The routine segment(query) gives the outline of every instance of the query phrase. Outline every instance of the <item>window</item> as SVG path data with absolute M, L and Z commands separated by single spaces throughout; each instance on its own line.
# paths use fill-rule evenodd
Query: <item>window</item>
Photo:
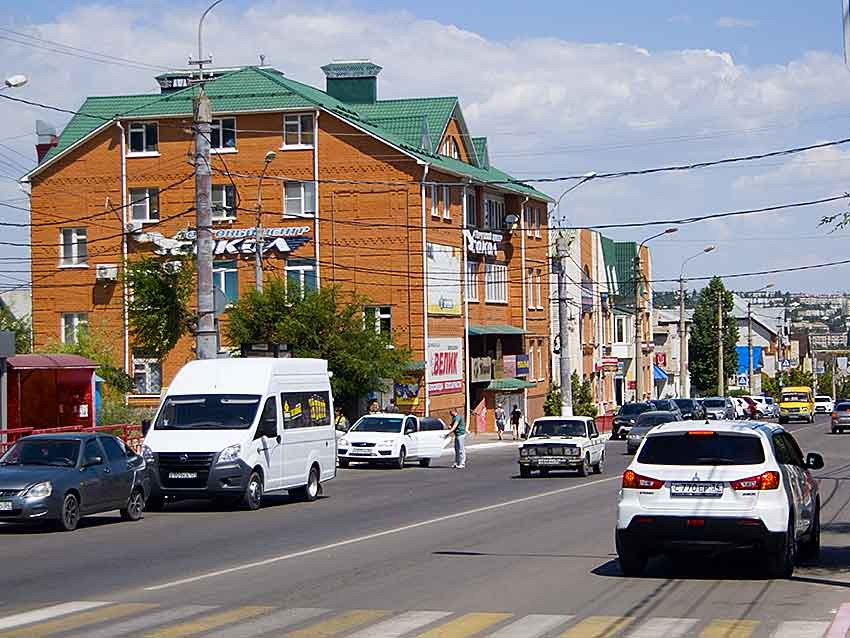
M 88 466 L 91 465 L 99 465 L 103 463 L 103 453 L 101 448 L 96 439 L 91 439 L 86 441 L 84 449 L 84 465 Z M 95 460 L 100 458 L 100 462 L 95 464 Z
M 267 431 L 266 428 L 269 425 L 273 426 L 269 430 L 273 430 L 276 436 L 278 431 L 277 426 L 277 407 L 275 397 L 269 397 L 266 401 L 261 415 L 259 424 L 253 440 L 257 440 L 265 436 Z
M 139 188 L 137 189 L 130 189 L 129 193 L 131 213 L 131 219 L 135 221 L 148 222 L 157 221 L 160 219 L 159 204 L 159 188 Z
M 233 185 L 212 185 L 211 193 L 212 195 L 212 220 L 232 220 L 236 218 L 235 199 L 235 190 Z
M 542 296 L 541 273 L 541 269 L 538 269 L 535 274 L 536 305 L 537 309 L 541 310 L 543 309 Z
M 162 387 L 162 376 L 161 363 L 153 358 L 136 357 L 134 354 L 133 363 L 133 371 L 134 393 L 156 395 L 160 394 Z
M 440 431 L 445 429 L 445 425 L 439 418 L 429 417 L 424 417 L 419 419 L 419 432 L 434 431 Z
M 364 308 L 364 318 L 367 327 L 373 326 L 376 333 L 383 335 L 389 339 L 391 336 L 391 306 L 368 306 Z
M 312 114 L 302 114 L 298 115 L 288 115 L 284 116 L 284 132 L 283 147 L 312 147 L 313 143 L 313 132 L 314 126 Z
M 485 199 L 484 222 L 485 227 L 492 229 L 500 230 L 504 228 L 505 206 L 504 202 L 496 199 L 488 198 Z
M 541 236 L 540 232 L 541 228 L 541 211 L 539 208 L 535 208 L 533 217 L 534 227 L 534 238 L 540 238 Z
M 543 342 L 542 340 L 538 342 L 537 351 L 538 358 L 536 371 L 538 380 L 542 380 L 544 377 L 543 352 Z
M 315 270 L 315 265 L 313 261 L 304 259 L 288 259 L 285 268 L 288 286 L 296 286 L 300 291 L 302 298 L 306 291 L 311 291 L 317 289 Z
M 535 308 L 534 297 L 534 270 L 531 268 L 527 268 L 527 305 L 529 309 Z
M 471 190 L 467 192 L 466 199 L 466 223 L 468 227 L 474 227 L 478 225 L 477 197 L 474 191 Z
M 76 344 L 80 331 L 86 329 L 88 325 L 88 320 L 87 313 L 63 313 L 61 318 L 62 338 L 62 342 L 68 344 Z
M 316 210 L 314 182 L 305 181 L 292 181 L 284 183 L 284 214 L 287 216 L 313 216 Z
M 507 265 L 487 263 L 485 266 L 485 301 L 495 303 L 507 303 Z
M 742 434 L 715 434 L 711 436 L 696 436 L 683 433 L 676 434 L 649 436 L 645 440 L 638 459 L 640 463 L 663 465 L 715 466 L 720 465 L 759 465 L 766 461 L 760 437 Z
M 440 213 L 440 204 L 439 202 L 441 190 L 435 183 L 430 186 L 431 210 L 431 215 L 435 217 L 439 217 Z
M 111 436 L 100 436 L 99 439 L 106 453 L 107 459 L 111 462 L 119 462 L 126 459 L 126 452 L 121 442 L 117 439 Z
M 529 345 L 529 353 L 528 351 L 529 359 L 529 370 L 528 377 L 530 380 L 535 378 L 535 343 L 533 340 Z
M 442 210 L 444 219 L 450 219 L 451 217 L 450 204 L 451 206 L 450 195 L 450 190 L 448 186 L 442 186 L 442 202 L 443 208 Z
M 307 393 L 295 392 L 295 393 L 281 393 L 281 403 L 283 407 L 283 429 L 292 429 L 308 427 L 327 426 L 331 424 L 330 399 L 328 392 L 311 392 Z
M 523 216 L 526 234 L 529 238 L 533 236 L 532 211 L 530 207 L 526 206 L 523 211 Z
M 155 123 L 148 123 L 134 122 L 129 125 L 129 154 L 147 154 L 158 153 L 158 125 Z
M 331 425 L 330 402 L 329 392 L 314 392 L 307 395 L 307 403 L 309 411 L 310 423 L 312 427 Z
M 623 316 L 615 317 L 615 343 L 628 343 L 628 317 Z
M 443 145 L 442 154 L 455 159 L 460 159 L 460 154 L 459 147 L 456 141 L 453 137 L 448 137 L 445 141 Z
M 213 285 L 224 293 L 227 300 L 228 305 L 238 301 L 238 277 L 237 264 L 236 260 L 213 261 Z
M 478 289 L 479 285 L 480 262 L 467 261 L 466 268 L 466 300 L 475 302 L 479 301 Z
M 60 255 L 60 266 L 85 266 L 87 263 L 87 232 L 85 228 L 66 228 L 61 230 L 60 237 L 61 242 Z
M 212 151 L 235 150 L 236 146 L 236 131 L 235 118 L 223 118 L 221 119 L 213 119 L 211 124 L 210 145 Z

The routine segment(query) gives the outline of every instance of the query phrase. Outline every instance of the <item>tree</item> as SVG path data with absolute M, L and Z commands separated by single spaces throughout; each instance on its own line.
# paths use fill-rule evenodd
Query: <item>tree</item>
M 718 305 L 720 305 L 723 319 L 723 332 L 722 336 L 724 359 L 724 377 L 737 372 L 738 360 L 736 348 L 738 336 L 737 323 L 732 314 L 734 308 L 733 295 L 725 289 L 720 277 L 714 277 L 706 287 L 702 289 L 694 312 L 693 323 L 689 345 L 689 369 L 693 386 L 700 394 L 715 394 L 718 386 Z M 723 379 L 724 392 L 726 387 L 726 379 Z
M 393 344 L 390 335 L 380 334 L 364 316 L 363 309 L 369 302 L 364 296 L 345 296 L 338 287 L 327 287 L 304 294 L 295 287 L 287 291 L 285 281 L 275 279 L 267 283 L 263 292 L 251 291 L 229 309 L 227 335 L 231 343 L 240 345 L 258 342 L 286 343 L 294 356 L 326 359 L 333 374 L 331 381 L 336 403 L 351 410 L 360 398 L 371 392 L 386 390 L 385 380 L 398 379 L 403 375 L 411 357 L 408 351 Z
M 0 330 L 15 332 L 15 345 L 16 353 L 20 354 L 30 352 L 32 340 L 32 331 L 29 323 L 26 318 L 17 319 L 7 307 L 0 305 Z
M 194 291 L 194 268 L 189 258 L 159 257 L 145 257 L 128 264 L 126 276 L 129 287 L 132 292 L 128 308 L 128 320 L 135 347 L 146 355 L 161 360 L 170 352 L 182 336 L 190 332 L 197 320 L 189 305 Z
M 577 372 L 573 371 L 571 378 L 573 405 L 573 415 L 580 416 L 596 417 L 598 411 L 593 401 L 591 382 L 587 379 L 580 382 Z M 553 384 L 550 387 L 544 402 L 544 414 L 547 416 L 559 416 L 561 413 L 561 394 L 559 386 Z
M 812 373 L 798 368 L 793 368 L 786 371 L 778 373 L 776 377 L 771 377 L 766 374 L 762 373 L 762 391 L 764 395 L 772 397 L 777 400 L 783 387 L 790 386 L 794 386 L 813 387 L 813 377 Z M 830 390 L 827 394 L 831 393 L 831 380 L 830 383 Z

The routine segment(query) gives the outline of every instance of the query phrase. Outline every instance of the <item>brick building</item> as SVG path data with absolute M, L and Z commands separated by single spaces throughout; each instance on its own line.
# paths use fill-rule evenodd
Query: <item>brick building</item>
M 531 419 L 542 414 L 549 369 L 548 255 L 547 196 L 489 165 L 487 138 L 470 136 L 457 97 L 379 100 L 376 92 L 379 67 L 366 61 L 326 65 L 326 91 L 298 82 L 267 66 L 212 71 L 205 86 L 213 107 L 212 153 L 215 254 L 214 283 L 230 301 L 254 286 L 255 212 L 259 188 L 263 204 L 265 278 L 280 277 L 304 290 L 333 284 L 371 299 L 364 318 L 411 350 L 417 363 L 408 378 L 396 380 L 394 391 L 403 407 L 445 416 L 452 406 L 473 410 L 486 404 L 490 427 L 495 400 L 518 404 Z M 164 361 L 153 361 L 135 351 L 127 331 L 122 266 L 139 255 L 190 249 L 194 236 L 191 112 L 194 89 L 185 73 L 157 76 L 161 93 L 88 98 L 52 146 L 39 147 L 40 164 L 23 179 L 31 184 L 32 228 L 33 330 L 36 348 L 50 341 L 73 340 L 83 324 L 114 342 L 116 358 L 136 380 L 135 401 L 154 399 L 192 353 L 193 340 L 185 337 Z M 268 151 L 277 153 L 259 181 Z

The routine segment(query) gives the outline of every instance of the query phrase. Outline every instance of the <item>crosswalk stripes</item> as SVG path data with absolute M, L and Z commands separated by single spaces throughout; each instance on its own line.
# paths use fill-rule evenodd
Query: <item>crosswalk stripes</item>
M 193 605 L 171 606 L 155 604 L 78 601 L 39 607 L 22 607 L 19 612 L 0 617 L 0 637 L 39 638 L 119 638 L 123 637 L 170 638 L 345 638 L 690 638 L 750 638 L 766 636 L 773 638 L 847 638 L 850 625 L 840 612 L 831 621 L 791 620 L 783 621 L 724 618 L 715 619 L 618 616 L 575 616 L 567 614 L 523 614 L 496 612 L 418 611 L 393 611 L 365 609 L 285 608 L 263 605 L 240 606 L 229 608 L 219 605 Z

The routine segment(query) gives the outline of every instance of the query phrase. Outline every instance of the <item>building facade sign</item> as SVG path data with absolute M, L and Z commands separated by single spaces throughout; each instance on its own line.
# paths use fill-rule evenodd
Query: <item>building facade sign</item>
M 463 350 L 463 340 L 459 338 L 429 338 L 427 351 L 428 381 L 428 390 L 430 395 L 450 394 L 463 390 L 463 376 L 462 372 Z
M 505 378 L 515 378 L 517 375 L 517 366 L 516 355 L 504 355 L 502 359 L 503 359 L 503 371 Z
M 465 241 L 467 251 L 475 255 L 490 257 L 496 257 L 501 244 L 504 240 L 504 235 L 500 233 L 476 230 L 472 231 L 468 230 L 464 230 Z
M 520 354 L 516 356 L 516 377 L 528 376 L 529 372 L 529 354 Z
M 394 383 L 394 393 L 397 406 L 416 407 L 419 403 L 419 398 L 422 376 L 418 375 L 403 376 Z
M 492 360 L 488 357 L 476 357 L 471 359 L 471 382 L 475 383 L 484 382 L 489 382 L 492 378 Z
M 427 260 L 427 294 L 428 314 L 432 315 L 455 316 L 461 316 L 462 312 L 461 303 L 461 266 L 462 258 L 460 249 L 452 246 L 428 243 L 426 252 Z
M 655 352 L 655 365 L 663 369 L 666 368 L 667 362 L 667 357 L 666 353 L 662 352 Z
M 247 255 L 256 253 L 255 228 L 225 228 L 213 230 L 213 256 L 230 255 Z M 263 253 L 275 252 L 283 254 L 288 254 L 309 241 L 311 230 L 309 226 L 266 228 L 263 232 Z M 171 254 L 183 254 L 195 250 L 197 235 L 196 230 L 185 230 L 177 233 L 173 238 L 160 242 L 153 240 L 160 248 Z

